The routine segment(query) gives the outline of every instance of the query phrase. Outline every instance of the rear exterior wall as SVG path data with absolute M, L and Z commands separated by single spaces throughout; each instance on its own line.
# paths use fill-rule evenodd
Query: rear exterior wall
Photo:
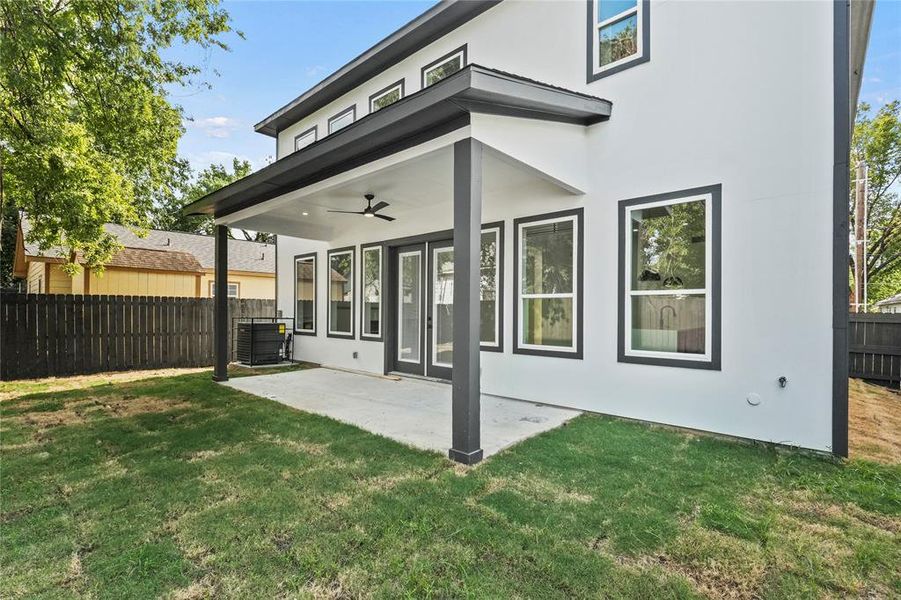
M 612 119 L 585 129 L 588 171 L 585 195 L 572 196 L 550 186 L 532 186 L 514 195 L 484 198 L 483 222 L 505 221 L 504 353 L 482 352 L 482 392 L 823 450 L 831 446 L 832 151 L 832 5 L 825 2 L 652 2 L 650 62 L 586 84 L 586 5 L 581 2 L 506 2 L 492 9 L 280 134 L 279 157 L 287 154 L 295 134 L 317 124 L 322 134 L 327 118 L 356 102 L 358 116 L 365 115 L 368 95 L 405 76 L 408 95 L 419 88 L 420 67 L 466 42 L 469 61 L 612 100 Z M 722 185 L 722 368 L 716 371 L 619 363 L 617 359 L 618 204 L 621 200 L 716 184 Z M 513 354 L 513 218 L 583 206 L 585 212 L 584 358 L 580 360 Z M 293 315 L 293 255 L 319 251 L 318 337 L 297 336 L 296 357 L 317 362 L 375 372 L 384 371 L 383 344 L 359 339 L 359 289 L 354 340 L 326 338 L 325 250 L 354 244 L 359 265 L 359 244 L 453 227 L 451 205 L 440 211 L 430 209 L 409 216 L 387 236 L 368 224 L 352 225 L 328 244 L 278 236 L 278 307 L 287 317 Z M 571 127 L 476 114 L 470 129 L 472 136 L 499 146 L 535 142 L 526 151 L 542 152 L 542 127 Z M 754 407 L 746 400 L 752 392 L 762 400 Z M 782 375 L 789 381 L 784 389 L 777 382 Z

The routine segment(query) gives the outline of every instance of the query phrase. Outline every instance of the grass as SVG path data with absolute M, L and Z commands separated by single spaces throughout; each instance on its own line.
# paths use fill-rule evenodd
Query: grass
M 2 556 L 0 597 L 202 598 L 207 597 L 608 597 L 641 598 L 741 597 L 754 598 L 890 597 L 901 595 L 901 467 L 858 460 L 841 463 L 796 452 L 751 446 L 596 416 L 581 416 L 566 426 L 521 443 L 471 470 L 348 426 L 210 383 L 208 372 L 113 383 L 85 382 L 76 389 L 10 391 L 0 405 L 2 453 Z

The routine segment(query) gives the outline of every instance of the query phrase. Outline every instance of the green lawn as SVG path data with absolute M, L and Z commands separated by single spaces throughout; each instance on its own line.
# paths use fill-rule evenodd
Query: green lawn
M 2 562 L 0 597 L 378 597 L 776 597 L 888 597 L 901 595 L 901 467 L 862 462 L 838 463 L 793 452 L 755 447 L 595 416 L 581 416 L 564 427 L 525 442 L 471 469 L 335 422 L 212 384 L 206 372 L 53 391 L 2 385 Z

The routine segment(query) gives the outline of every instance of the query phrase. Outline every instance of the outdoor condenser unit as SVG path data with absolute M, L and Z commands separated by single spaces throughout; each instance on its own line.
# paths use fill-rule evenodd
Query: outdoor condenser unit
M 280 362 L 282 358 L 282 349 L 285 343 L 285 335 L 286 327 L 284 323 L 252 322 L 248 323 L 244 322 L 237 324 L 237 358 L 238 362 L 249 365 L 272 364 Z

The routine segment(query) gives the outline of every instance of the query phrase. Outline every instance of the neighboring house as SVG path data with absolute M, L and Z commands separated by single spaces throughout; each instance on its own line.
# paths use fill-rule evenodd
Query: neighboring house
M 479 398 L 484 393 L 847 454 L 847 204 L 849 140 L 873 3 L 788 2 L 652 2 L 648 1 L 508 2 L 441 2 L 257 124 L 255 130 L 274 139 L 276 162 L 191 204 L 186 213 L 214 215 L 221 237 L 229 226 L 279 234 L 277 309 L 297 322 L 295 358 L 346 368 L 453 380 L 453 459 L 469 463 L 480 460 Z M 345 278 L 343 286 L 327 285 L 324 264 Z M 226 377 L 223 345 L 215 377 Z
M 42 252 L 35 244 L 25 242 L 30 225 L 27 219 L 22 219 L 17 238 L 14 275 L 25 279 L 25 292 L 30 293 L 156 296 L 195 297 L 212 297 L 214 281 L 214 237 L 180 232 L 151 230 L 142 238 L 123 226 L 108 224 L 104 228 L 116 237 L 124 247 L 106 264 L 102 276 L 86 267 L 77 275 L 70 276 L 61 269 L 63 261 L 57 248 Z M 229 245 L 229 265 L 227 295 L 231 297 L 273 299 L 275 294 L 276 245 L 250 241 L 234 240 Z
M 884 313 L 892 313 L 901 314 L 901 293 L 878 302 L 874 304 L 874 308 L 877 312 Z

